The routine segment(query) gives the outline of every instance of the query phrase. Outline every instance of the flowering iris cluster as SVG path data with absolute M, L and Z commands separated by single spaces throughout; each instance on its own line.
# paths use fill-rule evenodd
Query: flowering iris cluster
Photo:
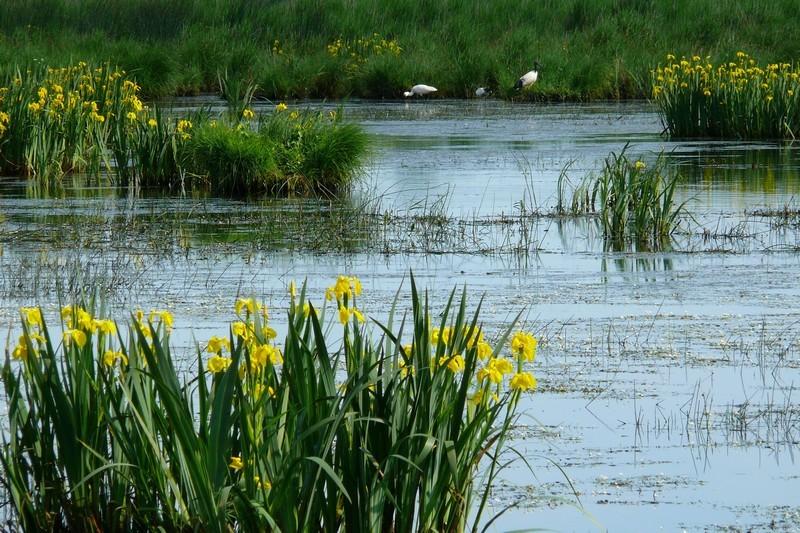
M 239 369 L 240 378 L 244 378 L 249 370 L 251 374 L 256 374 L 267 364 L 275 365 L 283 362 L 282 352 L 270 342 L 277 337 L 277 332 L 269 326 L 269 316 L 268 309 L 256 300 L 247 298 L 237 300 L 235 307 L 236 314 L 242 319 L 232 322 L 231 330 L 234 341 L 243 343 L 249 354 L 250 364 L 249 369 L 245 363 Z M 206 346 L 206 351 L 212 354 L 207 363 L 206 369 L 212 373 L 220 373 L 226 370 L 232 362 L 230 355 L 231 349 L 231 342 L 225 337 L 212 336 Z
M 398 58 L 402 54 L 402 49 L 399 45 L 396 40 L 388 40 L 384 38 L 378 33 L 373 33 L 373 36 L 359 38 L 353 41 L 340 37 L 327 45 L 327 53 L 333 57 L 345 59 L 347 62 L 345 68 L 350 71 L 354 71 L 358 69 L 360 65 L 368 62 L 369 58 L 385 55 L 390 55 Z
M 105 63 L 97 67 L 92 67 L 81 61 L 77 65 L 59 68 L 48 68 L 40 73 L 31 69 L 18 73 L 7 87 L 0 88 L 0 109 L 5 108 L 11 112 L 0 111 L 0 123 L 7 125 L 13 121 L 22 121 L 34 124 L 45 121 L 48 127 L 66 133 L 72 133 L 76 125 L 96 123 L 103 124 L 108 119 L 134 121 L 148 111 L 139 97 L 139 86 L 133 81 L 126 78 L 126 73 Z M 18 103 L 25 103 L 23 110 L 27 112 L 25 117 L 18 114 Z
M 364 322 L 364 315 L 356 308 L 355 301 L 355 297 L 361 293 L 362 289 L 360 281 L 354 277 L 339 276 L 335 284 L 327 289 L 326 294 L 326 300 L 331 301 L 336 300 L 338 311 L 339 320 L 343 325 L 347 325 L 353 315 L 358 322 Z
M 713 65 L 710 56 L 702 58 L 698 56 L 676 58 L 673 54 L 668 54 L 666 63 L 651 71 L 652 97 L 659 107 L 668 132 L 675 137 L 703 136 L 733 138 L 794 138 L 800 125 L 800 115 L 797 110 L 800 94 L 800 82 L 798 74 L 790 63 L 772 63 L 762 66 L 744 52 L 737 52 L 736 60 Z
M 62 308 L 61 315 L 63 326 L 62 342 L 65 349 L 73 349 L 82 350 L 87 347 L 97 350 L 100 362 L 106 367 L 114 367 L 118 360 L 123 367 L 128 366 L 128 357 L 124 350 L 117 348 L 117 325 L 112 319 L 95 318 L 91 312 L 79 306 L 67 306 Z M 38 357 L 40 351 L 44 349 L 47 342 L 44 334 L 45 328 L 44 320 L 40 308 L 22 307 L 21 312 L 26 331 L 19 338 L 18 343 L 12 352 L 12 359 L 26 361 L 31 356 Z M 166 334 L 172 329 L 173 317 L 168 311 L 152 311 L 148 318 L 150 323 L 164 328 Z M 134 314 L 140 330 L 147 339 L 151 337 L 150 327 L 145 327 L 143 311 L 139 310 Z
M 509 381 L 510 390 L 524 391 L 536 388 L 536 378 L 530 373 L 523 370 L 524 363 L 534 361 L 538 342 L 531 334 L 519 331 L 514 334 L 509 345 L 512 357 L 510 359 L 494 354 L 494 349 L 484 340 L 483 331 L 475 328 L 466 328 L 460 333 L 466 340 L 466 350 L 476 350 L 477 358 L 486 364 L 475 373 L 477 388 L 471 398 L 476 405 L 484 405 L 487 398 L 491 397 L 494 401 L 498 401 L 502 383 L 508 375 L 514 372 Z M 433 373 L 440 367 L 445 366 L 454 374 L 465 371 L 465 359 L 460 353 L 430 358 L 430 369 Z M 459 333 L 453 328 L 433 328 L 430 332 L 431 349 L 436 349 L 440 346 L 446 347 L 454 344 Z M 402 360 L 398 363 L 404 376 L 415 370 Z M 410 344 L 402 347 L 407 358 L 411 357 L 414 346 Z

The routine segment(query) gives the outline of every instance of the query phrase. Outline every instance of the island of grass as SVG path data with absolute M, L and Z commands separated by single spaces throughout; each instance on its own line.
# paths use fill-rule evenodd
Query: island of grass
M 288 107 L 282 102 L 256 114 L 250 106 L 252 90 L 245 90 L 246 98 L 229 98 L 227 112 L 214 114 L 202 107 L 188 115 L 179 116 L 157 106 L 145 106 L 140 97 L 140 86 L 123 71 L 106 63 L 97 65 L 81 62 L 60 68 L 45 67 L 17 68 L 0 80 L 0 175 L 24 175 L 43 182 L 50 182 L 72 173 L 109 176 L 119 184 L 175 190 L 202 189 L 214 194 L 237 195 L 266 192 L 282 194 L 334 194 L 348 187 L 366 157 L 368 141 L 366 133 L 356 124 L 342 122 L 342 112 Z

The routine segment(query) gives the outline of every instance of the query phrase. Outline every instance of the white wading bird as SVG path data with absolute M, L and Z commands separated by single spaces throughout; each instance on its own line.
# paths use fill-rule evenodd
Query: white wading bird
M 528 86 L 536 82 L 538 78 L 538 72 L 541 67 L 538 62 L 534 62 L 534 69 L 528 72 L 519 78 L 515 84 L 514 89 L 517 90 Z
M 405 97 L 410 97 L 415 95 L 419 96 L 423 96 L 437 91 L 437 89 L 431 86 L 422 84 L 412 86 L 410 90 L 403 93 Z
M 491 94 L 491 90 L 489 88 L 485 87 L 479 87 L 475 92 L 476 96 L 481 97 L 487 96 Z

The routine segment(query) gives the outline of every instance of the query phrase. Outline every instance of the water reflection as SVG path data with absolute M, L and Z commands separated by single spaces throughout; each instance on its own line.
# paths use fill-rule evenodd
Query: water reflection
M 702 204 L 742 209 L 749 209 L 757 205 L 771 205 L 777 202 L 788 202 L 796 193 L 800 184 L 800 152 L 797 147 L 783 144 L 745 143 L 734 144 L 720 143 L 692 144 L 682 147 L 671 154 L 671 159 L 683 177 L 686 186 Z
M 668 272 L 674 270 L 674 262 L 672 258 L 668 256 L 650 255 L 641 255 L 633 254 L 631 255 L 618 255 L 611 257 L 604 256 L 601 260 L 601 271 L 604 272 L 614 271 L 618 273 L 639 273 Z

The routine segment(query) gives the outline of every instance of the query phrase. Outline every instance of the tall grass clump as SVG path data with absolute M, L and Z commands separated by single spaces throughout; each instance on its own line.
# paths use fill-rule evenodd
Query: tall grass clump
M 401 58 L 403 51 L 397 39 L 388 39 L 375 32 L 370 36 L 364 36 L 352 39 L 340 36 L 326 44 L 327 62 L 335 88 L 332 96 L 337 97 L 355 92 L 361 96 L 369 98 L 390 98 L 398 96 L 398 89 L 407 82 L 400 77 L 405 70 Z M 321 94 L 331 94 L 331 87 L 322 87 Z
M 271 111 L 259 113 L 258 117 L 250 107 L 230 112 L 219 119 L 210 119 L 191 123 L 191 131 L 186 131 L 183 137 L 183 154 L 186 173 L 196 186 L 218 194 L 239 195 L 264 192 L 283 194 L 314 194 L 333 195 L 347 190 L 360 169 L 368 149 L 368 137 L 361 127 L 355 124 L 343 122 L 341 109 L 329 111 L 290 108 L 281 102 Z
M 514 330 L 516 319 L 489 345 L 479 324 L 480 303 L 468 313 L 466 289 L 458 296 L 454 289 L 443 309 L 433 309 L 411 279 L 411 309 L 400 313 L 398 291 L 385 324 L 368 325 L 360 307 L 361 283 L 355 278 L 342 276 L 329 288 L 319 308 L 291 283 L 285 340 L 278 345 L 268 309 L 250 298 L 235 302 L 236 317 L 227 333 L 199 343 L 194 370 L 179 372 L 168 347 L 173 315 L 165 311 L 135 312 L 123 330 L 94 305 L 65 307 L 59 334 L 50 331 L 39 308 L 22 309 L 22 334 L 15 348 L 7 347 L 1 373 L 9 420 L 0 451 L 0 482 L 8 494 L 7 515 L 12 526 L 24 530 L 188 530 L 463 531 L 480 522 L 494 479 L 503 467 L 500 459 L 523 392 L 537 385 L 526 366 L 534 360 L 537 341 L 530 334 Z
M 206 183 L 200 188 L 209 189 L 213 194 L 240 195 L 272 189 L 281 181 L 274 158 L 274 143 L 267 137 L 245 129 L 233 127 L 214 121 L 195 128 L 186 144 L 187 167 L 190 173 Z
M 135 132 L 130 143 L 130 170 L 122 181 L 123 185 L 154 187 L 162 189 L 177 189 L 185 185 L 186 175 L 184 159 L 186 141 L 191 137 L 192 122 L 188 120 L 171 118 L 161 106 L 155 104 L 148 114 L 134 123 Z
M 277 166 L 284 178 L 284 186 L 288 192 L 336 193 L 350 186 L 368 151 L 369 138 L 362 128 L 355 124 L 342 121 L 342 110 L 332 110 L 326 113 L 321 110 L 290 109 L 285 104 L 279 103 L 272 114 L 260 117 L 258 133 L 276 144 L 275 158 Z
M 613 152 L 605 159 L 602 171 L 585 179 L 574 189 L 569 207 L 563 204 L 566 195 L 563 191 L 565 174 L 559 180 L 559 213 L 598 213 L 606 242 L 618 249 L 624 247 L 626 242 L 633 241 L 642 249 L 661 248 L 668 243 L 670 237 L 678 225 L 680 216 L 684 213 L 685 202 L 678 204 L 675 199 L 675 190 L 681 175 L 667 172 L 665 155 L 661 153 L 656 160 L 649 165 L 640 159 L 632 162 L 626 154 L 627 144 L 619 154 Z
M 737 52 L 736 61 L 712 65 L 709 56 L 676 59 L 674 55 L 667 55 L 667 65 L 660 66 L 652 72 L 653 98 L 658 106 L 666 132 L 673 138 L 706 137 L 732 139 L 793 139 L 800 131 L 800 82 L 794 66 L 789 63 L 770 63 L 762 68 L 744 52 Z

